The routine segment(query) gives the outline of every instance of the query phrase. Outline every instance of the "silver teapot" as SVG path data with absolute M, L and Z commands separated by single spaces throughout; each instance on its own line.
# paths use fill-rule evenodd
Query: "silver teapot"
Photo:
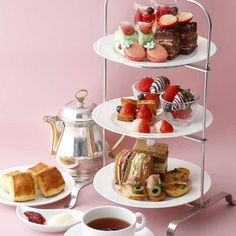
M 103 166 L 103 144 L 102 131 L 94 121 L 91 116 L 92 110 L 97 106 L 92 102 L 86 99 L 85 98 L 89 92 L 85 89 L 81 89 L 75 93 L 75 100 L 69 102 L 62 108 L 57 116 L 45 116 L 43 120 L 50 124 L 51 130 L 51 146 L 50 151 L 51 155 L 55 156 L 58 164 L 64 170 L 75 176 L 80 176 L 82 179 L 91 174 L 94 173 Z

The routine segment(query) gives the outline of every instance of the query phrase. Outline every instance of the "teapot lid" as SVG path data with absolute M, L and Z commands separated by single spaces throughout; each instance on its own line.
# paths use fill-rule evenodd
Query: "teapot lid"
M 92 116 L 91 115 L 93 110 L 96 106 L 96 104 L 91 101 L 90 101 L 86 99 L 85 101 L 85 97 L 88 95 L 88 91 L 84 89 L 80 89 L 82 90 L 78 90 L 74 95 L 75 96 L 75 100 L 69 102 L 63 107 L 59 113 L 59 116 L 63 121 L 68 122 L 79 122 L 90 121 L 92 120 Z

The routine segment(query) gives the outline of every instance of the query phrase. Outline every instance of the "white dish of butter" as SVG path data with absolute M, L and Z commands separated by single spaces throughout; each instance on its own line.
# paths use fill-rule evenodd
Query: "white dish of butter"
M 16 209 L 17 216 L 21 219 L 20 220 L 24 223 L 29 227 L 37 231 L 51 233 L 65 232 L 67 230 L 71 227 L 79 223 L 80 223 L 83 212 L 81 211 L 76 210 L 72 209 L 43 209 L 28 207 L 29 206 L 18 205 Z M 27 217 L 25 216 L 24 212 L 34 212 L 38 213 L 44 217 L 45 219 L 45 223 L 43 224 L 34 223 L 29 221 Z

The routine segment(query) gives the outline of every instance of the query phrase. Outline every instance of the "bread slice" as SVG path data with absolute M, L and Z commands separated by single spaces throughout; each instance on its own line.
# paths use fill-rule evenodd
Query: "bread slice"
M 7 173 L 3 175 L 2 176 L 0 180 L 0 186 L 7 192 L 9 192 L 8 181 L 10 176 L 21 172 L 19 170 L 15 170 L 17 171 L 14 171 Z
M 32 174 L 31 173 L 23 172 L 19 172 L 21 173 L 16 173 L 9 176 L 8 181 L 8 188 L 10 196 L 13 201 L 20 202 L 32 200 L 36 198 L 36 194 L 37 188 L 36 181 Z
M 63 191 L 65 187 L 65 182 L 61 173 L 56 167 L 49 167 L 39 172 L 36 176 L 37 182 L 39 189 L 44 196 L 46 197 L 50 197 L 55 195 Z
M 41 162 L 39 162 L 39 163 L 30 168 L 26 169 L 28 170 L 26 171 L 34 175 L 38 174 L 39 172 L 49 167 L 49 166 Z
M 146 192 L 138 194 L 132 192 L 132 185 L 130 184 L 125 184 L 124 186 L 123 184 L 119 190 L 120 192 L 123 196 L 133 200 L 137 200 L 142 201 L 147 199 L 147 197 Z
M 179 197 L 185 194 L 190 191 L 190 185 L 186 182 L 181 182 L 180 181 L 171 183 L 165 185 L 165 191 L 168 196 L 173 197 Z
M 166 199 L 167 196 L 165 192 L 162 192 L 158 197 L 150 196 L 148 194 L 148 200 L 153 201 L 164 201 L 162 200 Z

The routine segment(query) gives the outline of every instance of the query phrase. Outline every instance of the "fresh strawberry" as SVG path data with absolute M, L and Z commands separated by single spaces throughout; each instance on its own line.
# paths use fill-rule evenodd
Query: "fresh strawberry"
M 153 78 L 149 77 L 144 77 L 146 78 L 141 79 L 138 84 L 138 90 L 142 91 L 143 92 L 149 92 L 150 90 L 151 85 L 153 81 Z
M 138 132 L 145 133 L 150 133 L 150 127 L 149 123 L 145 120 L 144 119 L 140 119 L 139 127 L 138 128 Z
M 142 21 L 142 14 L 140 10 L 138 9 L 137 9 L 135 14 L 134 17 L 134 23 L 136 26 L 137 22 Z
M 119 113 L 122 115 L 128 116 L 132 116 L 135 117 L 136 111 L 136 107 L 135 105 L 130 103 L 127 103 L 125 104 L 120 108 Z
M 172 133 L 173 131 L 173 126 L 165 120 L 162 120 L 162 123 L 160 128 L 160 132 L 163 133 Z
M 159 108 L 160 106 L 160 102 L 159 95 L 157 94 L 149 93 L 145 95 L 144 100 L 154 100 L 156 104 L 156 107 Z
M 129 35 L 132 34 L 135 30 L 133 25 L 128 22 L 124 21 L 121 21 L 120 23 L 120 27 L 122 31 L 125 35 Z
M 181 90 L 179 86 L 175 85 L 172 85 L 168 86 L 162 97 L 163 99 L 167 101 L 172 102 L 176 94 Z
M 173 27 L 177 24 L 177 17 L 171 14 L 167 14 L 162 16 L 161 16 L 159 20 L 158 21 L 158 25 L 160 29 L 172 28 Z
M 152 30 L 152 24 L 148 22 L 138 22 L 138 27 L 141 32 L 145 34 L 147 34 L 151 32 Z
M 173 118 L 178 119 L 187 119 L 191 117 L 191 113 L 192 111 L 190 107 L 184 110 L 182 109 L 176 111 L 172 111 L 171 113 L 173 117 Z
M 185 24 L 191 21 L 193 17 L 193 14 L 190 12 L 184 11 L 180 11 L 182 12 L 178 12 L 176 16 L 179 24 Z
M 155 19 L 155 14 L 150 14 L 147 12 L 143 12 L 142 15 L 142 21 L 144 22 L 153 23 Z
M 166 14 L 170 14 L 170 7 L 168 6 L 158 6 L 156 10 L 156 17 L 159 19 L 161 16 Z
M 140 118 L 146 120 L 147 122 L 151 122 L 153 117 L 152 114 L 152 113 L 149 108 L 145 105 L 142 105 L 138 111 L 136 115 L 136 118 Z

